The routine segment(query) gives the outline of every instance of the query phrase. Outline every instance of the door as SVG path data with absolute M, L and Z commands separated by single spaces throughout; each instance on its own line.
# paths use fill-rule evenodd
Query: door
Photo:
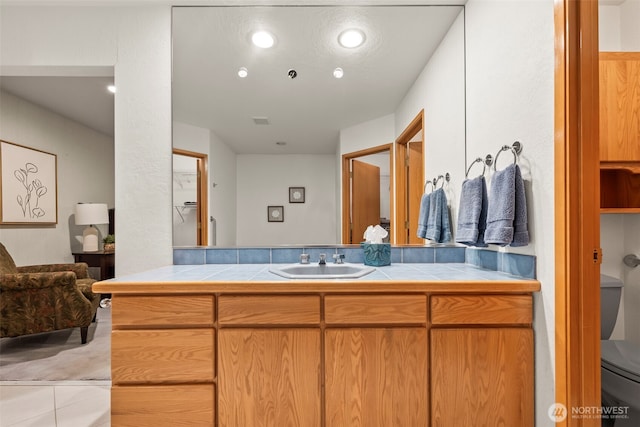
M 529 328 L 464 328 L 460 329 L 431 329 L 431 427 L 501 425 L 508 426 L 533 427 L 534 422 L 533 393 L 534 386 L 533 331 Z
M 229 328 L 220 330 L 218 345 L 218 388 L 218 426 L 223 427 L 238 427 L 242 426 L 263 427 L 319 427 L 321 423 L 320 345 L 320 329 L 286 328 L 267 329 L 249 328 Z
M 423 426 L 428 425 L 428 412 L 427 333 L 425 328 L 375 328 L 333 328 L 325 330 L 325 422 L 327 427 L 358 426 L 358 427 Z
M 409 225 L 408 236 L 408 244 L 422 244 L 423 240 L 417 236 L 417 232 L 421 199 L 422 197 L 424 186 L 422 182 L 423 172 L 423 144 L 421 139 L 418 141 L 412 141 L 407 144 L 408 163 L 407 178 L 407 209 Z
M 207 172 L 208 155 L 180 149 L 173 149 L 173 246 L 199 246 L 208 244 L 208 228 L 207 217 L 208 213 Z
M 359 243 L 363 241 L 363 234 L 368 226 L 379 224 L 380 220 L 380 168 L 376 166 L 357 160 L 352 160 L 352 226 L 350 243 Z
M 424 166 L 423 148 L 424 140 L 423 123 L 424 111 L 422 110 L 405 129 L 395 142 L 396 162 L 395 172 L 396 176 L 396 226 L 397 230 L 395 244 L 423 244 L 423 240 L 416 236 L 421 195 L 424 187 Z
M 382 227 L 388 230 L 391 242 L 395 241 L 394 235 L 395 231 L 394 222 L 395 201 L 393 193 L 394 189 L 393 158 L 393 144 L 390 143 L 354 152 L 343 154 L 341 163 L 342 177 L 341 191 L 342 189 L 341 242 L 344 244 L 359 243 L 367 225 L 380 223 Z M 377 177 L 379 184 L 379 203 L 378 218 L 374 221 L 372 216 L 369 222 L 358 236 L 352 227 L 353 222 L 352 205 L 353 196 L 352 179 L 353 181 L 352 162 L 356 159 L 377 166 L 379 170 Z M 359 185 L 366 185 L 366 179 L 357 179 Z

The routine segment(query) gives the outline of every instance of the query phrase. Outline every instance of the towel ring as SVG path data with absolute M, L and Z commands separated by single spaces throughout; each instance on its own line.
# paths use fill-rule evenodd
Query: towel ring
M 426 180 L 423 188 L 423 192 L 426 193 L 426 190 L 427 184 L 432 184 L 430 185 L 434 186 L 434 184 L 431 180 L 427 180 L 427 182 Z M 435 188 L 432 188 L 432 192 L 433 190 Z
M 469 173 L 473 166 L 477 163 L 483 163 L 483 170 L 482 175 L 484 175 L 486 171 L 486 164 L 484 164 L 484 162 L 482 158 L 478 157 L 471 163 L 467 169 L 465 174 L 465 178 L 468 178 Z
M 484 176 L 488 165 L 490 168 L 493 163 L 493 158 L 491 154 L 487 154 L 484 160 L 483 159 L 479 157 L 474 160 L 469 166 L 466 171 L 465 176 L 465 178 L 468 178 L 469 173 L 473 166 L 477 163 L 483 163 L 483 170 L 482 175 L 478 175 L 480 176 Z
M 503 151 L 507 151 L 509 150 L 513 153 L 514 159 L 513 164 L 517 164 L 518 156 L 522 150 L 522 145 L 519 141 L 515 141 L 511 146 L 505 145 L 503 145 L 496 155 L 494 163 L 494 170 L 497 170 L 497 161 L 499 156 Z
M 443 176 L 444 175 L 439 175 L 438 177 L 433 179 L 433 184 L 434 190 L 436 187 L 438 182 L 442 179 L 443 181 L 440 188 L 443 188 L 446 180 L 446 182 L 450 182 L 450 175 L 448 172 Z

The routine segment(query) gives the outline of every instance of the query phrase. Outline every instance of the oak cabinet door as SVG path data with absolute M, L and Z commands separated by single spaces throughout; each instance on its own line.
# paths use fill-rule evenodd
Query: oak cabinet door
M 218 391 L 218 419 L 220 427 L 236 427 L 240 426 L 255 427 L 311 427 L 320 426 L 321 389 L 320 378 L 320 329 L 289 328 L 267 329 L 230 329 L 219 330 Z
M 600 83 L 599 99 L 600 105 L 600 161 L 640 161 L 640 52 L 601 52 L 599 65 Z
M 425 328 L 342 328 L 325 330 L 325 426 L 330 427 L 386 427 L 427 426 L 428 403 L 427 334 Z
M 432 329 L 430 346 L 431 356 L 431 427 L 470 426 L 507 426 L 534 427 L 533 401 L 534 385 L 533 332 L 530 328 L 476 328 L 472 329 Z

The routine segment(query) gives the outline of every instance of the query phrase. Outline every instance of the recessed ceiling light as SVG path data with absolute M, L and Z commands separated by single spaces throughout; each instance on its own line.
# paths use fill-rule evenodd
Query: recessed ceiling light
M 273 35 L 266 31 L 258 31 L 253 33 L 251 39 L 254 45 L 261 48 L 270 48 L 275 44 L 275 39 Z
M 116 86 L 112 84 L 110 85 L 108 85 L 107 88 L 108 91 L 114 94 L 116 93 Z
M 339 67 L 338 67 L 333 70 L 333 75 L 336 79 L 340 79 L 343 77 L 344 73 L 343 69 Z
M 354 48 L 359 46 L 363 44 L 365 40 L 365 34 L 361 30 L 355 29 L 349 29 L 342 32 L 338 37 L 338 41 L 340 45 L 346 48 Z
M 247 68 L 243 67 L 240 67 L 237 73 L 240 78 L 244 78 L 247 77 L 248 73 L 248 72 Z

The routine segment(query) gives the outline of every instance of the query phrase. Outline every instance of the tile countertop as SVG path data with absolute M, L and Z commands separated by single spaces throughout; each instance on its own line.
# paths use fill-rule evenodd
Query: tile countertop
M 393 290 L 392 286 L 401 283 L 404 289 L 408 286 L 418 291 L 427 291 L 431 290 L 461 292 L 538 292 L 541 286 L 537 280 L 524 278 L 501 272 L 484 269 L 464 263 L 411 263 L 377 267 L 375 271 L 359 278 L 341 279 L 287 279 L 270 272 L 271 264 L 216 264 L 194 265 L 172 265 L 148 271 L 99 282 L 93 285 L 93 291 L 107 293 L 133 293 L 169 291 L 173 293 L 178 291 L 176 285 L 183 292 L 217 292 L 221 290 L 230 292 L 283 291 L 291 291 L 293 285 L 298 292 L 329 291 L 367 290 L 372 292 Z

